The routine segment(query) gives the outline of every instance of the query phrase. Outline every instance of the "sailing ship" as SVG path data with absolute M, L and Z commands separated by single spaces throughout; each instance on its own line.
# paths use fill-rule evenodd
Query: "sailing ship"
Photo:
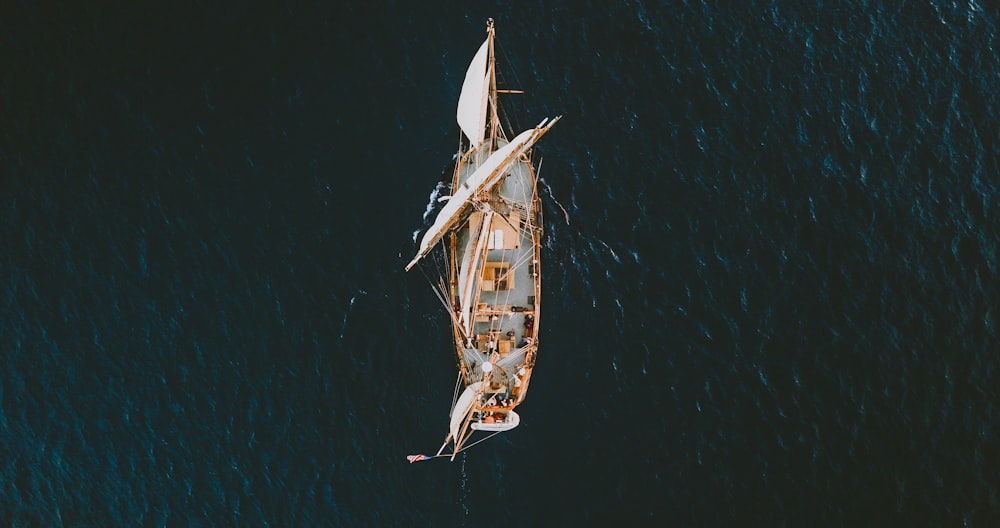
M 516 409 L 525 399 L 538 353 L 541 300 L 542 214 L 538 192 L 538 172 L 531 158 L 532 147 L 562 116 L 546 120 L 510 139 L 502 122 L 498 94 L 521 92 L 498 89 L 494 50 L 495 26 L 490 18 L 486 28 L 487 35 L 467 71 L 458 104 L 457 121 L 462 132 L 451 184 L 451 195 L 421 239 L 415 257 L 404 267 L 408 271 L 420 263 L 422 269 L 436 261 L 436 278 L 428 277 L 452 321 L 455 356 L 459 372 L 451 410 L 448 434 L 436 456 L 410 455 L 410 462 L 438 457 L 453 457 L 486 437 L 470 442 L 475 433 L 496 434 L 514 429 L 521 421 Z

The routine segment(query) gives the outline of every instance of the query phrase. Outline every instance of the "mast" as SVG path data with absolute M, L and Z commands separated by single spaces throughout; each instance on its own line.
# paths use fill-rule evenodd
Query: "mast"
M 497 148 L 497 133 L 500 125 L 498 116 L 497 107 L 496 73 L 495 64 L 495 31 L 493 18 L 487 20 L 487 37 L 489 45 L 487 74 L 489 78 L 489 92 L 490 108 L 488 111 L 488 117 L 490 128 L 490 149 L 491 151 Z

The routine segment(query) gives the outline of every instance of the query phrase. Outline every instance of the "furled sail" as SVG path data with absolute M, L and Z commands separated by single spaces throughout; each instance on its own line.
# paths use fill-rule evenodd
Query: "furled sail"
M 478 146 L 484 140 L 490 79 L 488 68 L 489 37 L 482 45 L 474 57 L 467 71 L 457 109 L 457 122 L 473 147 Z
M 478 269 L 479 267 L 478 258 L 476 263 L 470 267 L 463 264 L 463 271 L 466 275 L 464 293 L 461 299 L 462 324 L 464 325 L 465 335 L 471 335 L 473 323 L 471 312 L 474 292 L 473 288 L 476 278 L 479 274 Z M 494 213 L 490 210 L 484 216 L 480 231 L 480 235 L 474 251 L 470 256 L 474 257 L 482 254 L 490 233 L 489 229 Z
M 470 243 L 466 247 L 459 267 L 458 292 L 463 292 L 463 299 L 466 288 L 474 282 L 474 272 L 473 268 L 478 266 L 473 266 L 474 257 L 480 253 L 476 253 L 479 244 L 474 245 Z M 482 233 L 488 231 L 489 225 L 485 223 L 484 219 L 486 215 L 479 215 L 483 218 L 479 221 L 474 221 L 471 217 L 469 224 L 470 227 L 469 240 L 480 240 Z M 463 315 L 464 319 L 457 320 L 456 323 L 467 320 L 467 317 Z M 465 303 L 463 301 L 462 306 L 462 313 L 464 314 Z M 469 336 L 469 332 L 466 332 L 465 336 Z
M 452 411 L 450 419 L 450 436 L 458 440 L 460 436 L 464 422 L 473 408 L 473 404 L 482 387 L 483 382 L 477 382 L 469 385 L 458 399 Z
M 434 223 L 423 236 L 418 253 L 404 269 L 409 270 L 428 252 L 460 215 L 470 198 L 497 182 L 523 154 L 529 150 L 562 116 L 549 121 L 547 118 L 534 128 L 521 133 L 509 143 L 495 152 L 453 193 L 452 197 L 437 216 Z

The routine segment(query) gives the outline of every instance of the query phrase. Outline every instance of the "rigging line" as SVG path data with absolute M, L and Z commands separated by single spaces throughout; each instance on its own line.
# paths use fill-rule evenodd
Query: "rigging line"
M 509 275 L 521 267 L 528 262 L 528 259 L 533 259 L 534 255 L 534 251 L 524 251 L 522 255 L 516 260 L 512 264 L 509 268 L 507 275 Z M 509 298 L 511 290 L 507 290 L 507 294 Z
M 416 264 L 421 270 L 425 277 L 432 287 L 432 290 L 437 298 L 446 309 L 453 323 L 457 326 L 458 322 L 453 308 L 445 298 L 443 293 L 439 290 L 439 286 L 432 280 L 423 266 L 421 261 Z M 467 337 L 460 327 L 460 332 L 462 335 L 463 339 Z
M 456 404 L 459 397 L 459 390 L 461 385 L 462 377 L 462 373 L 463 372 L 459 371 L 456 381 L 455 386 L 453 393 L 453 399 L 451 407 L 449 414 L 453 413 Z
M 463 447 L 458 450 L 451 453 L 431 455 L 411 455 L 412 457 L 420 457 L 410 461 L 412 463 L 418 461 L 424 461 L 437 458 L 453 458 L 458 454 L 473 447 L 479 443 L 483 442 L 505 431 L 496 431 L 488 436 L 477 441 L 469 445 Z
M 490 327 L 490 331 L 501 331 L 505 321 L 510 321 L 511 317 L 508 315 L 499 315 L 496 321 L 496 326 L 491 320 Z M 503 277 L 509 282 L 511 279 L 518 266 L 515 260 L 514 266 L 509 266 Z M 508 288 L 503 295 L 503 299 L 502 306 L 509 306 L 512 289 Z M 504 255 L 512 254 L 513 250 L 501 250 Z M 520 237 L 520 232 L 518 232 L 518 236 Z
M 504 275 L 504 279 L 508 281 L 508 286 L 512 277 L 514 277 L 513 273 L 517 270 L 516 260 L 513 266 L 509 266 L 507 271 Z M 505 292 L 503 299 L 503 306 L 510 306 L 510 297 L 513 290 L 509 287 Z M 510 316 L 502 315 L 497 324 L 500 326 L 499 330 L 502 330 L 502 320 L 510 320 Z M 508 253 L 514 254 L 513 250 Z M 505 255 L 508 251 L 504 250 Z M 517 233 L 520 237 L 520 232 Z
M 513 265 L 509 267 L 505 277 L 511 277 L 515 271 L 526 263 L 528 259 L 534 256 L 533 252 L 526 250 L 518 260 L 513 261 Z M 513 318 L 509 315 L 500 315 L 496 322 L 496 326 L 491 320 L 489 329 L 492 331 L 502 331 L 504 322 L 511 322 Z M 503 296 L 503 305 L 509 306 L 510 302 L 510 297 L 513 292 L 513 289 L 507 289 Z M 508 250 L 503 250 L 504 255 L 515 252 Z
M 478 444 L 491 438 L 505 431 L 497 431 L 492 434 L 469 445 L 463 447 L 458 451 L 453 454 L 457 454 L 462 452 L 473 447 Z
M 514 68 L 507 68 L 512 71 L 500 71 L 496 67 L 494 68 L 501 78 L 505 87 L 510 88 L 521 88 L 523 85 L 518 76 Z M 517 130 L 519 125 L 516 112 L 512 115 L 503 108 L 503 118 L 507 127 L 513 130 Z M 503 64 L 513 64 L 506 52 L 505 48 L 501 45 L 494 45 L 494 59 L 495 61 L 498 51 Z M 521 110 L 523 115 L 524 105 L 524 98 L 519 99 Z M 507 78 L 508 74 L 512 79 L 509 83 Z
M 534 251 L 524 251 L 518 259 L 513 261 L 505 275 L 509 279 L 513 273 L 527 262 L 534 257 Z M 499 315 L 495 324 L 492 320 L 490 321 L 489 330 L 494 331 L 502 330 L 504 322 L 512 320 L 512 317 L 508 315 Z M 513 289 L 507 289 L 503 295 L 503 305 L 509 305 L 510 301 L 510 297 L 513 292 Z M 510 250 L 502 250 L 505 255 L 515 253 Z M 521 234 L 519 230 L 518 234 L 520 238 Z
M 445 308 L 451 311 L 451 308 L 447 302 L 443 295 L 439 289 L 439 285 L 433 281 L 427 273 L 422 264 L 418 261 L 418 266 L 421 270 L 428 282 L 432 286 L 432 290 L 435 294 L 439 301 L 443 304 Z
M 531 250 L 526 250 L 519 259 L 514 262 L 512 269 L 516 270 L 526 262 L 528 258 L 533 258 L 535 253 Z M 528 249 L 533 249 L 532 247 Z
M 528 224 L 533 234 L 538 227 L 534 225 L 537 216 L 539 212 L 535 210 L 535 206 L 540 207 L 540 201 L 538 198 L 538 182 L 540 178 L 540 172 L 543 160 L 540 158 L 537 168 L 534 168 L 531 172 L 532 194 L 531 207 L 532 209 L 528 215 Z
M 524 251 L 522 256 L 513 262 L 509 269 L 507 275 L 509 275 L 515 271 L 527 261 L 527 259 L 533 257 L 533 252 L 529 251 Z M 511 227 L 517 231 L 518 239 L 519 243 L 522 234 L 521 229 L 519 226 L 515 228 L 505 217 L 504 219 Z M 509 250 L 502 250 L 506 253 L 507 251 L 514 252 Z M 510 293 L 509 289 L 507 293 L 509 298 Z
M 458 454 L 473 447 L 478 444 L 487 440 L 505 431 L 496 431 L 488 436 L 470 444 L 462 447 L 458 450 L 451 453 L 431 455 L 417 455 L 425 458 L 418 459 L 421 461 L 437 458 L 453 458 Z

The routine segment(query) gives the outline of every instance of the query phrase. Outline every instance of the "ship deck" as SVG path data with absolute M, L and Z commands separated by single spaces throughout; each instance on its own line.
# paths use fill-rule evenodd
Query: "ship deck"
M 511 350 L 524 345 L 535 336 L 534 320 L 537 314 L 536 295 L 539 271 L 532 230 L 527 220 L 535 217 L 535 194 L 533 173 L 527 162 L 523 161 L 514 165 L 510 172 L 496 188 L 488 203 L 494 215 L 490 231 L 502 231 L 497 240 L 490 237 L 496 249 L 487 249 L 485 268 L 478 286 L 479 292 L 478 303 L 473 307 L 474 317 L 473 333 L 476 337 L 476 349 L 487 354 L 495 346 L 501 357 Z M 472 225 L 482 222 L 483 212 L 475 212 L 467 226 L 459 231 L 456 246 L 460 261 L 462 255 L 470 245 L 475 246 L 477 241 L 471 239 Z M 464 291 L 465 281 L 460 278 L 457 291 Z M 470 170 L 461 176 L 466 178 Z

